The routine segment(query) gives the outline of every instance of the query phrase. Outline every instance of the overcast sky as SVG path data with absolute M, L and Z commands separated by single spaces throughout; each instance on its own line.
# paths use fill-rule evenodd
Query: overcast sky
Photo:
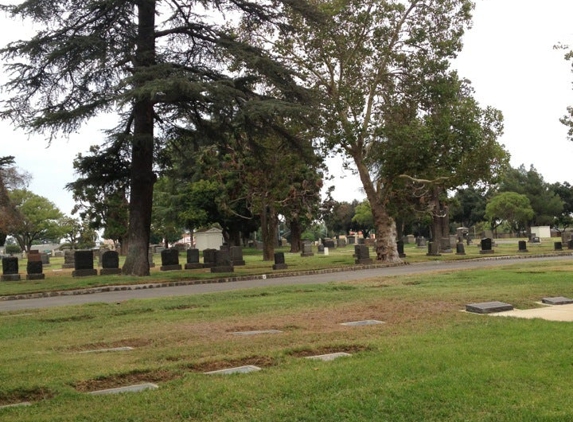
M 569 163 L 573 161 L 573 143 L 566 139 L 567 128 L 558 121 L 565 114 L 567 105 L 573 105 L 571 64 L 563 60 L 564 52 L 552 48 L 559 42 L 573 44 L 573 0 L 546 0 L 542 2 L 530 0 L 477 0 L 472 29 L 464 35 L 464 49 L 455 63 L 461 76 L 470 80 L 476 91 L 475 96 L 482 106 L 490 105 L 502 110 L 505 122 L 505 132 L 500 141 L 511 154 L 511 165 L 516 167 L 524 163 L 528 168 L 532 163 L 548 182 L 573 182 L 573 172 Z M 0 122 L 3 138 L 0 156 L 14 155 L 18 166 L 34 175 L 30 190 L 51 200 L 64 212 L 69 214 L 74 205 L 71 196 L 63 187 L 74 179 L 72 161 L 78 152 L 86 152 L 90 145 L 100 143 L 103 138 L 100 131 L 110 126 L 104 121 L 93 120 L 81 133 L 72 135 L 69 139 L 55 139 L 48 149 L 46 139 L 40 136 L 27 137 L 23 132 L 14 130 L 7 122 Z M 340 201 L 364 198 L 359 180 L 348 172 L 343 172 L 340 162 L 331 162 L 330 170 L 346 176 L 336 180 L 334 198 Z M 13 23 L 0 16 L 4 42 L 21 36 L 26 29 L 19 23 Z

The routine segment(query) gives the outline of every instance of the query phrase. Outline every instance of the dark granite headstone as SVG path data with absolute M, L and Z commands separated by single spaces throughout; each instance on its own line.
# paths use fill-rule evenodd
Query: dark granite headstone
M 484 238 L 483 240 L 482 238 L 480 245 L 481 247 L 480 254 L 493 254 L 494 252 L 492 248 L 492 239 L 490 238 Z
M 490 302 L 476 303 L 466 305 L 466 311 L 469 312 L 484 314 L 500 312 L 506 311 L 513 310 L 513 306 L 509 304 L 497 301 Z
M 186 253 L 187 257 L 187 261 L 185 265 L 185 269 L 198 269 L 203 268 L 203 264 L 200 263 L 200 251 L 197 249 L 188 249 Z
M 161 258 L 162 264 L 159 271 L 166 271 L 181 270 L 182 266 L 179 263 L 179 251 L 174 248 L 172 249 L 165 249 L 161 251 Z
M 357 238 L 357 244 L 360 245 L 364 245 L 365 243 L 365 239 L 363 238 Z
M 234 272 L 234 270 L 229 251 L 227 250 L 220 250 L 215 252 L 215 264 L 211 268 L 211 273 L 226 272 Z
M 231 246 L 230 249 L 230 254 L 233 267 L 234 266 L 243 266 L 246 264 L 243 258 L 243 251 L 242 247 L 238 246 Z
M 28 261 L 27 266 L 27 271 L 26 280 L 36 280 L 45 279 L 45 274 L 43 274 L 43 265 L 41 260 L 39 261 Z
M 404 252 L 404 242 L 403 240 L 399 240 L 398 242 L 397 240 L 397 250 L 400 258 L 405 258 L 406 256 L 406 254 Z
M 554 242 L 554 250 L 557 251 L 562 251 L 563 249 L 562 242 Z
M 527 242 L 522 240 L 523 241 L 518 241 L 518 252 L 522 253 L 526 253 L 528 252 L 527 247 Z
M 121 270 L 119 267 L 119 256 L 118 252 L 109 250 L 102 253 L 101 256 L 101 260 L 102 268 L 100 271 L 100 275 L 106 275 L 121 274 Z
M 286 263 L 285 262 L 285 257 L 283 252 L 276 252 L 274 255 L 274 261 L 273 270 L 287 269 L 288 267 Z
M 204 266 L 206 268 L 210 268 L 214 266 L 215 264 L 215 257 L 216 249 L 209 249 L 211 248 L 203 250 L 203 254 Z
M 348 243 L 349 245 L 353 245 L 356 244 L 356 237 L 354 235 L 351 235 L 347 236 Z
M 81 277 L 88 276 L 97 275 L 97 271 L 94 267 L 94 256 L 92 250 L 80 250 L 74 252 L 74 270 L 72 273 L 72 277 Z
M 370 258 L 369 251 L 369 247 L 365 245 L 355 245 L 355 254 L 356 258 L 355 260 L 355 264 L 360 265 L 366 265 L 374 263 L 372 262 L 374 261 Z
M 433 241 L 429 241 L 431 242 L 427 242 L 427 256 L 441 256 L 438 249 L 438 243 L 437 243 Z
M 329 238 L 325 238 L 323 243 L 324 247 L 331 249 L 334 249 L 336 246 L 334 240 Z
M 301 257 L 305 257 L 314 256 L 314 254 L 312 251 L 312 244 L 307 242 L 306 242 L 302 244 L 302 249 Z
M 3 257 L 2 262 L 3 274 L 1 278 L 2 281 L 20 281 L 21 279 L 19 274 L 18 257 Z
M 571 239 L 567 242 L 567 246 L 569 250 L 573 250 L 573 239 Z
M 464 245 L 462 241 L 456 243 L 456 255 L 466 255 Z
M 317 247 L 317 253 L 320 254 L 324 254 L 325 252 L 325 246 L 323 244 L 319 244 Z
M 73 250 L 65 250 L 64 253 L 64 263 L 62 266 L 63 269 L 75 268 L 75 255 Z

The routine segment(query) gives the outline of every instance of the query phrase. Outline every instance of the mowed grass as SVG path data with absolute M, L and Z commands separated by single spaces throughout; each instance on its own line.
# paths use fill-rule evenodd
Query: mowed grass
M 0 420 L 5 421 L 494 421 L 564 421 L 573 419 L 573 353 L 571 323 L 492 317 L 461 312 L 467 303 L 501 300 L 520 308 L 541 306 L 535 303 L 545 296 L 573 296 L 573 262 L 566 261 L 511 263 L 496 269 L 449 272 L 403 277 L 380 277 L 352 282 L 256 289 L 205 295 L 78 306 L 0 314 L 0 405 L 31 400 L 32 406 L 0 409 Z M 91 396 L 84 392 L 144 382 L 158 383 L 159 390 L 108 396 Z M 249 374 L 225 376 L 204 375 L 205 371 L 248 364 L 258 365 L 264 370 Z M 350 352 L 352 356 L 329 362 L 309 361 L 305 356 L 330 352 Z M 381 326 L 344 327 L 339 323 L 369 319 L 385 321 Z M 135 347 L 128 352 L 80 353 L 90 350 L 124 346 Z M 237 336 L 234 331 L 281 330 L 279 334 Z
M 210 269 L 202 269 L 174 271 L 160 271 L 161 259 L 159 253 L 154 256 L 155 267 L 150 269 L 151 277 L 135 277 L 119 275 L 82 277 L 72 277 L 72 269 L 62 269 L 63 258 L 52 258 L 49 265 L 44 268 L 45 279 L 26 281 L 25 277 L 27 260 L 23 259 L 19 262 L 21 281 L 8 281 L 0 282 L 0 296 L 17 295 L 122 285 L 133 285 L 149 283 L 166 283 L 195 281 L 200 282 L 230 277 L 249 277 L 270 274 L 298 273 L 319 270 L 338 270 L 355 266 L 354 249 L 351 245 L 346 247 L 331 249 L 328 255 L 321 255 L 314 249 L 315 255 L 311 257 L 301 257 L 300 253 L 290 253 L 287 248 L 278 248 L 277 251 L 285 252 L 285 259 L 289 269 L 276 271 L 272 270 L 273 261 L 262 261 L 262 251 L 250 248 L 244 248 L 245 266 L 236 266 L 233 273 L 211 273 Z M 453 253 L 446 253 L 439 256 L 426 256 L 427 248 L 418 248 L 413 244 L 405 245 L 406 257 L 402 260 L 406 263 L 415 263 L 433 261 L 446 261 L 517 255 L 526 256 L 555 253 L 553 239 L 545 239 L 541 244 L 528 244 L 529 253 L 518 254 L 517 240 L 498 244 L 493 255 L 482 255 L 477 244 L 465 246 L 466 255 L 457 255 Z M 186 254 L 180 253 L 180 263 L 184 269 Z M 570 255 L 573 251 L 563 250 L 561 254 Z M 369 252 L 376 263 L 374 251 Z M 120 257 L 120 266 L 123 265 L 124 257 Z M 96 259 L 94 265 L 98 270 L 98 263 Z

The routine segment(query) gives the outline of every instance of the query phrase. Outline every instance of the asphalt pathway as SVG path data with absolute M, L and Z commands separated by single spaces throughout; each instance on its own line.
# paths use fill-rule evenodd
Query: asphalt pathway
M 340 272 L 275 278 L 245 280 L 234 282 L 177 286 L 147 289 L 116 291 L 77 295 L 58 296 L 41 298 L 0 301 L 0 312 L 17 311 L 63 306 L 78 305 L 90 303 L 112 303 L 135 299 L 143 299 L 201 294 L 274 286 L 319 284 L 333 282 L 340 282 L 379 277 L 396 276 L 427 273 L 444 272 L 505 266 L 531 262 L 566 260 L 573 260 L 573 255 L 551 257 L 502 259 L 496 258 L 449 262 L 433 262 L 392 267 L 384 267 L 372 269 L 354 270 Z

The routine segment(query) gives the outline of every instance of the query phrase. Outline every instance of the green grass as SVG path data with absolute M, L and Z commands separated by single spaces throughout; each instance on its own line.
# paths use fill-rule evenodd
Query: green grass
M 29 400 L 35 403 L 29 407 L 0 409 L 1 421 L 492 421 L 561 421 L 573 419 L 572 385 L 571 381 L 573 340 L 569 323 L 493 317 L 460 312 L 467 303 L 494 300 L 506 301 L 520 308 L 533 307 L 544 296 L 573 296 L 572 262 L 509 263 L 501 268 L 405 277 L 379 277 L 355 282 L 254 289 L 216 294 L 99 304 L 8 313 L 0 313 L 0 404 Z M 159 384 L 159 390 L 113 396 L 88 396 L 82 391 L 147 381 Z M 231 376 L 206 376 L 203 371 L 242 364 L 256 364 L 264 368 L 258 373 Z M 309 361 L 300 356 L 345 350 L 353 356 L 328 362 Z M 355 328 L 339 326 L 340 321 L 378 319 L 387 322 L 383 325 Z M 132 352 L 79 354 L 84 350 L 127 345 L 135 347 Z M 282 334 L 248 337 L 234 336 L 233 331 L 280 329 Z
M 119 285 L 130 285 L 146 283 L 164 283 L 195 280 L 207 280 L 225 277 L 241 277 L 274 273 L 272 269 L 272 262 L 262 260 L 262 252 L 254 249 L 244 249 L 245 266 L 236 266 L 234 273 L 211 273 L 209 269 L 187 270 L 163 272 L 159 270 L 160 264 L 160 256 L 155 254 L 154 261 L 157 265 L 151 269 L 151 277 L 134 277 L 117 275 L 109 276 L 99 276 L 75 278 L 71 276 L 72 269 L 62 269 L 63 258 L 52 258 L 49 266 L 44 269 L 47 279 L 38 281 L 25 281 L 26 260 L 20 260 L 21 281 L 0 282 L 0 296 L 14 295 L 89 288 Z M 287 270 L 280 270 L 275 273 L 287 273 L 350 267 L 354 265 L 354 247 L 348 246 L 344 248 L 331 249 L 328 256 L 316 254 L 312 257 L 301 257 L 299 253 L 290 253 L 287 248 L 280 248 L 276 250 L 285 252 L 285 260 L 289 267 Z M 426 256 L 427 249 L 405 244 L 406 263 L 413 263 L 433 261 L 449 261 L 482 258 L 492 255 L 480 255 L 478 245 L 465 246 L 466 256 L 459 256 L 454 253 L 444 254 L 434 257 Z M 546 239 L 542 244 L 528 244 L 529 253 L 521 255 L 529 255 L 553 253 L 553 243 L 552 239 Z M 496 253 L 492 256 L 507 256 L 518 255 L 517 240 L 509 244 L 503 243 L 494 248 Z M 184 267 L 185 255 L 181 254 L 180 262 Z M 566 249 L 562 254 L 571 254 Z M 375 258 L 372 251 L 370 256 Z M 123 264 L 122 257 L 119 265 Z

